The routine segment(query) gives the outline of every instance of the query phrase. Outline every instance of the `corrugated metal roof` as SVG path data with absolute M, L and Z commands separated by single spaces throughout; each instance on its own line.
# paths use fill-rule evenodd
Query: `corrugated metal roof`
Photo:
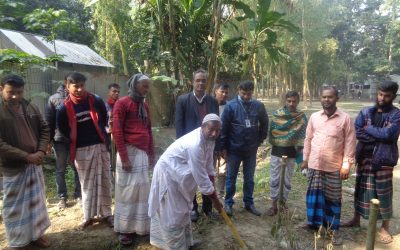
M 57 40 L 55 42 L 57 54 L 63 55 L 63 61 L 70 63 L 88 65 L 104 67 L 115 67 L 107 61 L 94 51 L 86 45 L 62 40 Z M 27 33 L 4 29 L 0 29 L 0 33 L 1 33 L 6 37 L 14 44 L 16 48 L 27 53 L 35 55 L 44 59 L 46 56 L 54 54 L 54 47 L 52 43 L 45 41 L 42 36 L 33 34 Z

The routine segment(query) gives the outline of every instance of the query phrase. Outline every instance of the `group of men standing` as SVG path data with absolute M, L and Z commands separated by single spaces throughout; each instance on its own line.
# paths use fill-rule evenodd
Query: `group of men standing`
M 46 123 L 36 106 L 23 98 L 25 81 L 17 75 L 8 75 L 1 80 L 0 89 L 1 94 L 0 113 L 0 141 L 1 171 L 3 175 L 4 189 L 3 215 L 9 247 L 18 249 L 34 243 L 37 247 L 49 247 L 49 241 L 43 234 L 50 225 L 46 204 L 43 173 L 41 166 L 45 155 L 53 146 L 56 158 L 56 176 L 57 190 L 60 200 L 58 207 L 67 208 L 67 192 L 65 180 L 66 163 L 70 162 L 75 174 L 75 187 L 74 198 L 82 207 L 84 221 L 77 227 L 84 229 L 96 221 L 102 220 L 120 234 L 121 243 L 131 243 L 133 234 L 149 234 L 150 220 L 147 215 L 150 183 L 148 176 L 148 166 L 154 164 L 154 153 L 148 104 L 143 100 L 149 89 L 150 78 L 143 74 L 134 75 L 128 82 L 129 96 L 121 98 L 117 103 L 119 86 L 115 84 L 109 85 L 109 98 L 106 104 L 100 97 L 87 91 L 85 87 L 86 77 L 80 73 L 75 72 L 65 75 L 64 82 L 54 95 L 50 97 L 46 111 Z M 114 217 L 112 213 L 111 176 L 110 165 L 110 132 L 118 150 L 115 179 L 115 187 L 116 191 Z
M 296 163 L 307 170 L 308 186 L 306 198 L 307 216 L 307 227 L 315 229 L 323 225 L 331 230 L 333 244 L 341 244 L 340 228 L 342 180 L 348 179 L 351 166 L 357 163 L 357 173 L 354 218 L 342 226 L 360 226 L 360 217 L 369 218 L 369 200 L 376 197 L 380 202 L 379 218 L 383 220 L 378 239 L 384 243 L 390 243 L 389 222 L 392 215 L 392 185 L 393 167 L 397 164 L 398 154 L 397 142 L 400 132 L 400 111 L 392 105 L 398 89 L 397 83 L 386 81 L 379 85 L 376 104 L 360 111 L 354 125 L 349 115 L 335 107 L 340 95 L 333 86 L 321 90 L 322 110 L 312 114 L 308 121 L 305 114 L 297 109 L 300 99 L 296 91 L 286 92 L 284 107 L 275 111 L 269 120 L 264 104 L 252 97 L 254 86 L 249 80 L 239 83 L 237 95 L 227 103 L 230 85 L 220 84 L 215 87 L 214 97 L 206 94 L 207 74 L 203 69 L 193 73 L 193 91 L 179 97 L 176 104 L 176 141 L 167 148 L 156 165 L 149 107 L 145 99 L 152 81 L 147 75 L 139 73 L 128 79 L 128 96 L 119 98 L 120 87 L 116 84 L 109 85 L 109 98 L 105 103 L 101 98 L 85 90 L 86 76 L 76 72 L 68 74 L 56 94 L 50 97 L 44 121 L 37 107 L 23 98 L 25 81 L 17 75 L 8 75 L 1 80 L 0 127 L 0 150 L 4 189 L 3 215 L 9 246 L 17 248 L 32 244 L 42 247 L 50 246 L 44 232 L 51 225 L 45 204 L 44 181 L 41 163 L 52 145 L 56 156 L 56 181 L 60 208 L 67 208 L 67 191 L 65 181 L 66 165 L 70 162 L 75 174 L 74 199 L 81 204 L 84 218 L 79 228 L 84 229 L 100 218 L 118 233 L 120 242 L 125 245 L 131 244 L 135 234 L 142 235 L 150 233 L 150 243 L 162 249 L 186 249 L 195 244 L 191 231 L 191 221 L 196 221 L 199 216 L 196 191 L 199 187 L 203 201 L 202 210 L 206 216 L 213 217 L 212 205 L 220 212 L 223 207 L 219 199 L 224 199 L 224 210 L 232 217 L 239 167 L 243 166 L 243 200 L 245 209 L 254 215 L 261 216 L 261 212 L 255 207 L 253 197 L 257 150 L 268 134 L 272 147 L 270 167 L 270 188 L 272 203 L 266 214 L 272 217 L 278 213 L 279 175 L 282 164 L 287 163 L 282 204 L 285 209 Z M 115 186 L 115 209 L 112 215 L 112 179 Z M 114 146 L 117 153 L 115 164 L 110 163 Z M 148 172 L 154 166 L 153 178 L 150 183 Z

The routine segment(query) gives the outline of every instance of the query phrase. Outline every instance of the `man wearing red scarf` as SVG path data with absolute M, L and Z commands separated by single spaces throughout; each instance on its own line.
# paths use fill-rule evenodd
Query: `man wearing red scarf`
M 75 165 L 77 169 L 82 189 L 82 207 L 84 216 L 84 220 L 79 227 L 83 229 L 92 224 L 94 217 L 103 218 L 111 228 L 113 225 L 113 219 L 111 209 L 111 187 L 109 167 L 110 165 L 110 157 L 106 145 L 107 138 L 105 128 L 107 121 L 107 113 L 105 105 L 101 98 L 86 91 L 85 88 L 86 77 L 79 73 L 75 72 L 68 75 L 67 80 L 68 97 L 58 110 L 56 119 L 58 128 L 63 135 L 70 139 L 70 153 L 71 161 L 75 161 Z

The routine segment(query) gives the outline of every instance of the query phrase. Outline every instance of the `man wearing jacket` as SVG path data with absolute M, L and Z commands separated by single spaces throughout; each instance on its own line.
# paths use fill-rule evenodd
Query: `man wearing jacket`
M 199 69 L 193 73 L 193 91 L 178 97 L 176 105 L 175 123 L 176 129 L 176 137 L 177 139 L 201 126 L 201 122 L 206 115 L 212 113 L 219 115 L 219 107 L 217 101 L 211 96 L 206 93 L 207 76 L 206 71 Z M 206 196 L 202 194 L 203 203 L 202 210 L 206 215 L 211 216 L 212 212 L 212 201 Z M 191 216 L 192 221 L 197 221 L 198 217 L 198 205 L 195 195 L 193 202 L 193 209 Z
M 56 162 L 56 182 L 57 192 L 60 200 L 58 204 L 59 208 L 62 209 L 66 208 L 67 204 L 66 203 L 68 197 L 67 192 L 67 188 L 65 180 L 65 175 L 67 166 L 69 162 L 69 150 L 70 144 L 69 139 L 64 136 L 56 127 L 56 116 L 57 108 L 62 105 L 64 101 L 68 96 L 68 92 L 66 88 L 67 79 L 68 75 L 66 75 L 63 84 L 59 86 L 55 94 L 49 97 L 48 103 L 45 110 L 45 119 L 49 126 L 50 130 L 50 136 L 53 147 L 55 152 Z M 81 200 L 81 188 L 77 171 L 73 162 L 71 162 L 70 165 L 74 172 L 74 176 L 75 188 L 73 196 L 76 201 Z
M 113 227 L 113 218 L 111 208 L 112 203 L 110 173 L 109 169 L 110 163 L 110 157 L 106 146 L 107 142 L 105 127 L 107 123 L 107 113 L 105 105 L 101 98 L 89 92 L 85 89 L 86 77 L 80 73 L 74 72 L 67 76 L 67 87 L 69 95 L 58 110 L 56 120 L 57 127 L 63 135 L 69 138 L 70 142 L 70 157 L 71 161 L 75 161 L 75 165 L 77 169 L 82 189 L 82 206 L 84 218 L 83 222 L 79 225 L 79 229 L 84 229 L 94 222 L 94 217 L 101 218 L 111 227 Z
M 397 144 L 400 132 L 400 110 L 393 106 L 393 101 L 396 97 L 397 92 L 399 87 L 397 83 L 390 81 L 384 81 L 378 88 L 378 92 L 375 105 L 371 107 L 367 107 L 361 110 L 355 121 L 356 135 L 358 142 L 356 149 L 357 170 L 357 174 L 355 190 L 355 211 L 353 219 L 341 226 L 360 227 L 360 216 L 368 220 L 370 208 L 370 200 L 374 198 L 379 199 L 379 210 L 378 219 L 382 219 L 382 224 L 378 233 L 379 241 L 386 244 L 391 243 L 393 239 L 389 232 L 389 224 L 392 216 L 393 178 L 393 168 L 397 163 L 399 154 Z
M 227 103 L 222 116 L 221 145 L 224 157 L 227 161 L 226 195 L 225 198 L 225 209 L 228 215 L 232 216 L 232 207 L 234 203 L 233 197 L 236 191 L 236 181 L 239 169 L 240 163 L 243 162 L 243 174 L 244 178 L 243 193 L 244 193 L 243 200 L 246 210 L 255 215 L 260 217 L 261 213 L 255 208 L 253 201 L 254 181 L 254 176 L 256 165 L 256 156 L 259 145 L 266 139 L 268 130 L 268 118 L 266 110 L 263 103 L 252 98 L 254 88 L 254 84 L 250 81 L 244 81 L 238 86 L 239 91 L 238 96 Z
M 47 125 L 37 107 L 23 98 L 25 81 L 19 76 L 15 75 L 7 75 L 0 81 L 0 92 L 1 96 L 0 105 L 0 170 L 3 175 L 4 190 L 3 209 L 3 218 L 6 232 L 6 236 L 9 246 L 13 248 L 19 248 L 24 247 L 32 243 L 38 247 L 49 247 L 49 241 L 43 234 L 50 225 L 46 204 L 44 180 L 43 173 L 41 165 L 49 142 L 49 130 Z

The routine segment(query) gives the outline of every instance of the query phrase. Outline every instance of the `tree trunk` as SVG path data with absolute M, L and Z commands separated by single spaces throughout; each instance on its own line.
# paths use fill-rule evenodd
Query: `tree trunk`
M 220 34 L 221 18 L 222 9 L 221 8 L 221 0 L 214 0 L 213 7 L 213 26 L 212 45 L 211 47 L 212 53 L 209 59 L 208 64 L 208 75 L 207 92 L 211 92 L 212 89 L 216 78 L 217 66 L 218 41 L 219 41 Z
M 255 53 L 253 53 L 252 60 L 252 66 L 253 72 L 252 77 L 253 75 L 254 91 L 254 96 L 257 100 L 258 94 L 258 88 L 257 65 L 257 54 Z
M 304 13 L 304 5 L 303 3 L 302 10 L 302 18 L 301 22 L 302 32 L 302 40 L 303 60 L 303 69 L 302 73 L 303 79 L 303 101 L 306 107 L 311 105 L 311 101 L 309 85 L 308 80 L 308 59 L 309 57 L 307 49 L 307 42 L 305 36 L 305 32 Z
M 164 22 L 163 18 L 164 16 L 163 5 L 163 1 L 159 0 L 157 0 L 157 16 L 156 14 L 158 25 L 158 29 L 161 46 L 163 52 L 168 51 L 170 50 L 171 46 L 171 45 L 167 43 L 167 41 L 164 30 Z M 171 68 L 169 59 L 164 59 L 164 67 L 166 75 L 171 76 L 172 72 L 171 73 Z
M 113 22 L 111 21 L 110 20 L 110 25 L 111 25 L 115 33 L 120 47 L 123 67 L 124 73 L 124 75 L 129 76 L 129 73 L 127 65 L 126 54 L 125 45 L 124 47 L 123 41 L 119 32 L 117 28 Z
M 178 44 L 177 46 L 176 35 L 175 26 L 173 8 L 172 3 L 173 1 L 172 0 L 168 0 L 168 6 L 169 24 L 169 28 L 171 36 L 171 54 L 173 59 L 174 73 L 174 78 L 178 80 L 179 78 L 180 80 L 179 67 L 179 62 L 177 56 Z

